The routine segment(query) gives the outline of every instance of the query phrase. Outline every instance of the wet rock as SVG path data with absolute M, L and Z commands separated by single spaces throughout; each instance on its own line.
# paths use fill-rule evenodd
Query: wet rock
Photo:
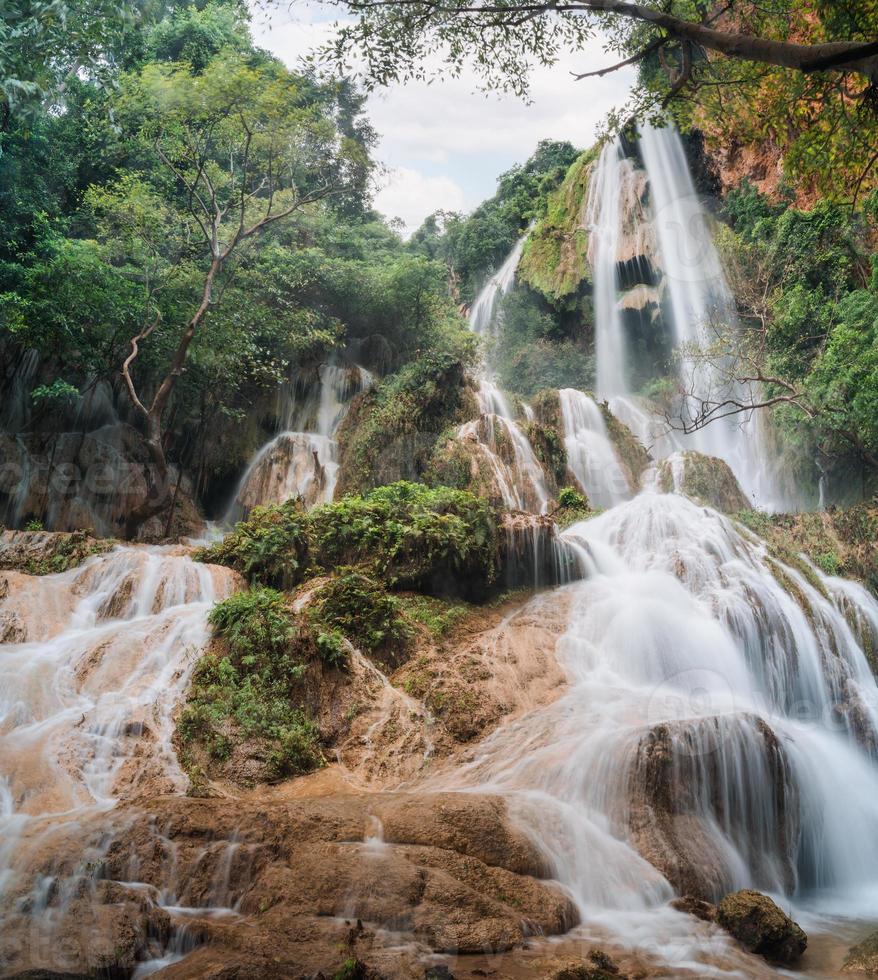
M 567 965 L 554 974 L 552 980 L 625 980 L 625 976 L 620 971 L 618 966 L 604 950 L 596 949 L 589 952 L 586 963 Z
M 675 492 L 688 496 L 697 502 L 725 513 L 735 513 L 746 509 L 749 504 L 728 464 L 723 460 L 692 451 L 677 452 L 660 463 L 658 469 L 658 483 L 661 490 L 666 493 Z
M 799 959 L 807 947 L 807 937 L 803 930 L 779 908 L 771 898 L 755 890 L 742 890 L 726 896 L 717 906 L 717 922 L 750 951 L 763 956 L 769 960 L 786 964 L 793 963 Z
M 556 525 L 551 517 L 520 512 L 512 512 L 503 514 L 500 531 L 500 559 L 502 579 L 508 588 L 525 587 L 535 588 L 561 584 L 579 577 L 578 565 L 575 557 L 566 544 L 558 535 Z
M 878 976 L 878 932 L 874 932 L 868 936 L 861 942 L 849 949 L 841 969 L 841 973 L 863 973 L 870 976 Z
M 97 539 L 85 531 L 63 532 L 2 530 L 0 534 L 0 570 L 15 570 L 32 575 L 52 574 L 66 571 L 79 565 L 92 555 L 104 553 L 116 543 L 111 539 Z
M 712 922 L 716 921 L 717 907 L 712 903 L 704 901 L 691 895 L 687 895 L 674 900 L 670 903 L 671 907 L 681 912 L 695 917 L 703 921 Z
M 427 968 L 424 973 L 424 980 L 455 980 L 454 975 L 450 970 L 447 965 L 441 964 Z
M 666 877 L 678 893 L 703 902 L 713 902 L 734 886 L 728 867 L 728 855 L 724 841 L 717 838 L 715 826 L 728 827 L 733 841 L 743 853 L 758 840 L 761 859 L 782 873 L 791 886 L 794 879 L 793 857 L 799 811 L 795 791 L 786 776 L 790 768 L 783 747 L 770 727 L 754 715 L 742 714 L 708 717 L 653 726 L 641 738 L 634 755 L 629 780 L 631 795 L 627 812 L 631 837 L 640 854 Z M 764 774 L 765 782 L 758 795 L 732 811 L 728 810 L 727 775 L 720 765 L 724 752 L 737 752 L 746 760 L 743 764 Z
M 246 949 L 256 976 L 291 976 L 326 972 L 325 951 L 340 941 L 312 943 L 315 919 L 339 932 L 353 956 L 370 963 L 368 929 L 352 928 L 353 921 L 409 934 L 424 951 L 474 953 L 504 951 L 524 943 L 529 934 L 562 934 L 578 921 L 575 909 L 568 897 L 551 883 L 535 876 L 547 873 L 541 853 L 508 822 L 505 800 L 495 797 L 466 793 L 388 793 L 294 799 L 268 807 L 258 802 L 171 798 L 156 800 L 112 845 L 106 857 L 106 875 L 125 880 L 136 868 L 137 879 L 154 888 L 174 887 L 182 906 L 237 905 L 248 927 L 222 919 L 199 920 L 205 943 L 235 959 Z M 267 947 L 257 953 L 250 948 L 251 929 L 267 930 L 275 922 Z M 259 963 L 272 969 L 259 975 Z

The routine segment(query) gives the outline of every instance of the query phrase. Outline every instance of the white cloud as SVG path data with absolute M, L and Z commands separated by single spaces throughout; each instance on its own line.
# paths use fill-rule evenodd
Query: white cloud
M 385 182 L 375 197 L 375 208 L 388 217 L 402 219 L 407 236 L 418 227 L 426 216 L 439 209 L 462 211 L 466 209 L 466 199 L 462 188 L 451 178 L 444 176 L 426 176 L 415 169 L 400 167 L 389 171 Z
M 370 93 L 366 110 L 381 139 L 375 156 L 397 175 L 378 195 L 375 206 L 390 216 L 400 216 L 410 229 L 438 207 L 467 211 L 494 192 L 497 176 L 512 165 L 526 161 L 540 139 L 565 139 L 583 148 L 592 143 L 608 110 L 623 103 L 635 76 L 631 68 L 607 76 L 576 82 L 570 75 L 612 63 L 614 56 L 604 53 L 600 39 L 593 39 L 574 55 L 564 54 L 554 66 L 533 69 L 529 103 L 510 95 L 480 92 L 477 74 L 465 70 L 459 78 L 442 78 L 440 57 L 426 67 L 435 69 L 435 81 L 397 84 Z M 253 28 L 258 42 L 293 67 L 304 54 L 332 37 L 337 8 L 297 4 L 292 8 L 275 8 L 267 21 L 264 15 L 257 16 Z

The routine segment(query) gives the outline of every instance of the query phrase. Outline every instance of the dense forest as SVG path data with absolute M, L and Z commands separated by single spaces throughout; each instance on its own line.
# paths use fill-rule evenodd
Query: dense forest
M 317 18 L 340 17 L 325 41 L 292 67 L 254 42 L 254 15 L 283 11 L 239 0 L 14 0 L 0 7 L 0 922 L 0 979 L 220 980 L 630 980 L 648 977 L 878 976 L 878 844 L 878 5 L 824 0 L 325 1 Z M 527 99 L 536 70 L 565 71 L 571 53 L 570 100 L 585 99 L 595 77 L 620 80 L 618 104 L 584 146 L 567 139 L 524 140 L 488 198 L 469 211 L 433 210 L 414 231 L 376 207 L 386 170 L 369 109 L 372 92 L 469 74 L 487 91 Z

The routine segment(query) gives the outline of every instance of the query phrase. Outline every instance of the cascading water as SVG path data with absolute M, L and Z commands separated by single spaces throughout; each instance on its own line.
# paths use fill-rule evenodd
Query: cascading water
M 519 425 L 507 398 L 489 375 L 487 368 L 483 366 L 477 377 L 480 418 L 464 424 L 458 431 L 458 438 L 473 442 L 484 459 L 504 508 L 546 513 L 549 506 L 549 492 L 544 472 L 527 437 Z M 489 279 L 472 304 L 469 316 L 469 326 L 479 337 L 494 337 L 498 322 L 498 303 L 512 287 L 526 238 L 519 239 L 495 275 Z
M 560 389 L 559 397 L 568 467 L 586 494 L 590 503 L 596 507 L 603 508 L 610 507 L 628 498 L 631 494 L 630 482 L 623 471 L 608 435 L 604 419 L 599 408 L 589 396 L 575 389 Z
M 637 144 L 645 169 L 638 170 L 619 139 L 605 146 L 591 177 L 587 217 L 590 233 L 590 259 L 593 271 L 596 325 L 597 393 L 658 458 L 687 447 L 726 460 L 749 497 L 766 510 L 791 509 L 794 495 L 784 487 L 764 445 L 761 420 L 743 415 L 720 419 L 688 435 L 672 430 L 636 392 L 635 377 L 641 376 L 644 364 L 637 364 L 624 313 L 636 312 L 640 317 L 640 361 L 644 350 L 653 351 L 649 368 L 655 370 L 655 357 L 676 355 L 678 382 L 683 394 L 669 414 L 680 416 L 680 425 L 691 423 L 704 400 L 715 402 L 730 397 L 745 398 L 747 393 L 725 378 L 714 360 L 691 357 L 694 352 L 708 350 L 720 334 L 738 330 L 736 309 L 713 241 L 707 215 L 695 191 L 680 137 L 674 128 L 644 125 Z
M 25 930 L 33 949 L 50 949 L 69 909 L 96 883 L 79 863 L 83 852 L 99 860 L 103 830 L 100 818 L 118 804 L 186 788 L 172 745 L 173 714 L 185 690 L 197 654 L 208 638 L 206 615 L 213 603 L 231 593 L 235 575 L 226 569 L 196 563 L 178 549 L 167 547 L 120 547 L 67 573 L 35 578 L 7 572 L 0 602 L 0 616 L 13 624 L 16 642 L 3 645 L 0 667 L 0 933 L 14 934 L 16 925 Z M 17 921 L 35 911 L 26 928 Z M 12 952 L 0 946 L 0 963 Z
M 223 523 L 231 524 L 257 505 L 283 502 L 291 498 L 301 498 L 307 506 L 332 501 L 338 472 L 338 448 L 335 435 L 353 397 L 372 383 L 370 372 L 357 365 L 348 368 L 330 362 L 319 367 L 317 385 L 303 385 L 296 379 L 283 386 L 279 395 L 278 417 L 282 431 L 259 450 L 242 477 Z
M 443 788 L 500 793 L 578 905 L 585 928 L 611 934 L 621 945 L 646 943 L 672 976 L 756 976 L 743 954 L 724 946 L 717 965 L 718 932 L 668 907 L 677 894 L 714 899 L 737 887 L 758 887 L 810 915 L 873 915 L 878 883 L 878 691 L 865 654 L 878 648 L 878 604 L 865 588 L 799 563 L 783 563 L 751 531 L 679 494 L 632 493 L 597 404 L 583 393 L 566 388 L 559 395 L 569 469 L 593 503 L 608 510 L 563 532 L 566 554 L 575 554 L 587 577 L 564 588 L 572 612 L 556 652 L 569 680 L 558 700 L 516 718 L 467 751 L 467 762 L 432 779 Z M 99 883 L 136 894 L 142 885 L 133 866 L 129 880 L 97 881 L 110 815 L 184 787 L 172 744 L 173 716 L 206 633 L 206 611 L 236 585 L 231 572 L 194 563 L 181 549 L 127 547 L 90 559 L 77 570 L 40 578 L 7 572 L 0 586 L 0 802 L 0 934 L 29 937 L 27 968 L 52 969 L 64 919 L 83 915 Z M 592 207 L 599 364 L 598 396 L 612 398 L 652 441 L 648 412 L 630 393 L 633 353 L 625 342 L 618 266 L 631 281 L 650 249 L 667 279 L 666 246 L 643 204 L 646 179 L 617 148 L 604 151 L 593 185 L 607 199 Z M 328 500 L 331 475 L 313 435 L 331 441 L 352 394 L 369 379 L 329 365 L 321 373 L 319 395 L 288 391 L 279 414 L 284 431 L 254 461 L 238 493 L 241 508 L 296 494 Z M 541 511 L 549 504 L 545 476 L 509 401 L 487 375 L 478 379 L 481 416 L 460 431 L 480 446 L 507 507 Z M 214 905 L 216 914 L 234 916 L 250 879 L 232 871 L 248 859 L 247 845 L 232 834 L 192 845 L 210 869 L 201 892 L 150 894 L 149 901 L 180 918 Z M 676 345 L 685 341 L 721 288 L 665 283 Z M 496 324 L 496 301 L 512 285 L 521 242 L 474 304 L 470 325 L 484 335 Z M 197 940 L 182 924 L 130 973 L 145 976 L 184 958 Z M 352 654 L 352 663 L 377 674 L 382 692 L 412 715 L 421 709 L 363 657 Z M 370 827 L 363 845 L 378 861 L 389 847 L 380 828 Z M 732 441 L 725 449 L 751 488 L 759 481 Z M 672 165 L 660 155 L 649 167 L 654 209 L 663 194 L 655 169 Z M 175 881 L 176 851 L 168 839 L 163 880 Z M 700 212 L 680 226 L 686 236 L 704 220 Z M 15 966 L 16 949 L 0 940 L 0 952 Z M 651 441 L 652 452 L 670 456 L 675 446 Z M 523 536 L 535 527 L 519 514 Z
M 462 775 L 466 785 L 507 793 L 524 827 L 545 850 L 559 877 L 579 902 L 585 923 L 600 922 L 624 936 L 634 914 L 643 916 L 639 929 L 666 928 L 664 904 L 677 893 L 715 900 L 736 888 L 755 887 L 826 913 L 870 913 L 878 890 L 878 847 L 870 830 L 878 819 L 878 691 L 862 648 L 878 639 L 878 603 L 861 587 L 782 565 L 769 555 L 763 543 L 731 521 L 680 496 L 646 493 L 564 533 L 581 548 L 589 569 L 587 580 L 571 585 L 573 612 L 558 653 L 569 675 L 569 691 L 552 706 L 533 713 L 490 736 Z

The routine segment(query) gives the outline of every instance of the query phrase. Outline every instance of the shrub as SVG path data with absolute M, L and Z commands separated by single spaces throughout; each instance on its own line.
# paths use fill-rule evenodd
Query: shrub
M 214 607 L 208 620 L 225 645 L 217 646 L 204 655 L 195 668 L 187 704 L 178 721 L 177 729 L 184 764 L 194 748 L 201 748 L 211 762 L 223 763 L 233 756 L 236 745 L 252 738 L 265 742 L 265 776 L 271 780 L 306 773 L 320 765 L 319 731 L 305 708 L 302 680 L 315 650 L 311 632 L 298 625 L 284 595 L 270 588 L 258 588 L 237 594 Z
M 399 601 L 388 595 L 380 584 L 350 568 L 340 568 L 338 574 L 318 590 L 309 612 L 315 622 L 329 627 L 331 632 L 323 637 L 340 634 L 365 653 L 373 654 L 382 651 L 391 653 L 403 646 L 410 636 L 410 629 L 401 615 Z M 323 647 L 335 655 L 336 646 L 324 640 Z M 322 637 L 318 634 L 318 647 Z M 327 659 L 323 649 L 320 654 Z
M 255 508 L 245 521 L 239 522 L 232 533 L 219 542 L 197 552 L 194 557 L 198 560 L 227 566 L 236 569 L 252 583 L 290 589 L 301 580 L 308 562 L 308 519 L 301 505 L 292 500 L 280 505 L 271 505 Z
M 340 566 L 355 566 L 390 588 L 418 590 L 438 594 L 482 595 L 496 580 L 498 555 L 498 516 L 486 501 L 466 491 L 402 482 L 373 490 L 364 496 L 347 496 L 336 502 L 316 507 L 307 514 L 292 504 L 257 509 L 246 522 L 242 522 L 221 542 L 198 553 L 199 560 L 228 565 L 242 572 L 251 582 L 291 586 L 304 578 L 307 572 L 333 571 Z

